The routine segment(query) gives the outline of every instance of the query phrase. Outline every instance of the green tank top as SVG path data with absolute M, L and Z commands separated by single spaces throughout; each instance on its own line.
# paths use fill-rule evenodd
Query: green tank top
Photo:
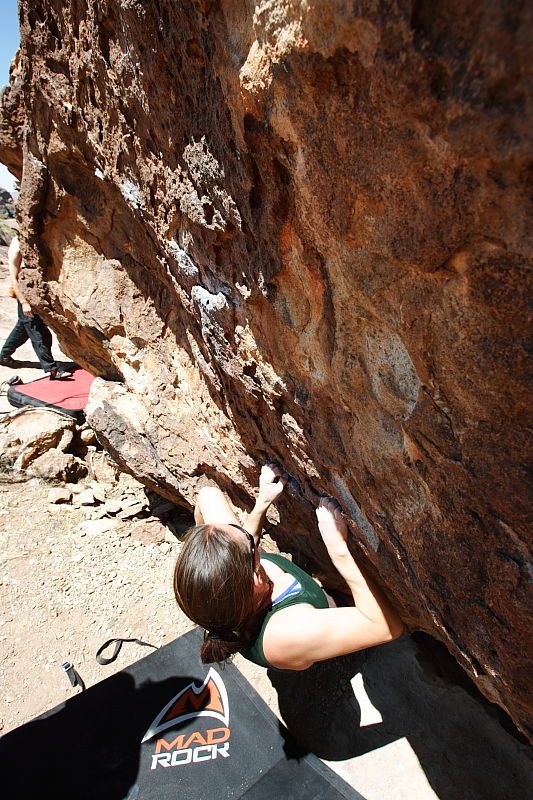
M 296 595 L 288 597 L 270 608 L 265 614 L 255 639 L 239 651 L 245 658 L 261 666 L 277 669 L 270 664 L 265 657 L 263 649 L 263 637 L 269 621 L 275 613 L 290 606 L 303 603 L 311 605 L 315 608 L 320 609 L 328 608 L 328 601 L 324 592 L 311 576 L 288 559 L 276 554 L 268 553 L 261 553 L 261 559 L 270 561 L 298 580 L 302 587 Z

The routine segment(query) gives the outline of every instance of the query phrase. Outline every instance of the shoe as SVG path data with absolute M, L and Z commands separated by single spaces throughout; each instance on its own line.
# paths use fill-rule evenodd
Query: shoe
M 58 370 L 51 370 L 49 374 L 50 380 L 61 380 L 66 379 L 71 377 L 71 373 L 60 369 Z
M 0 366 L 13 367 L 17 366 L 18 362 L 14 360 L 11 356 L 0 356 Z

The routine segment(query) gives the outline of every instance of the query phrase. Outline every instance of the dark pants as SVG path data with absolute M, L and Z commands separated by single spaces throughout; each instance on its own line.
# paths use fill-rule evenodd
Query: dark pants
M 43 369 L 46 373 L 59 368 L 51 353 L 52 339 L 52 334 L 38 315 L 30 317 L 23 314 L 21 303 L 17 300 L 18 310 L 18 321 L 6 340 L 0 352 L 0 357 L 10 356 L 23 344 L 29 339 Z

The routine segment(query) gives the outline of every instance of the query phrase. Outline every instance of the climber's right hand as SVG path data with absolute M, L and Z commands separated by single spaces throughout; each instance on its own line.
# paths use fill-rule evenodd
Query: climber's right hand
M 348 527 L 342 515 L 342 510 L 340 505 L 333 497 L 322 497 L 319 502 L 316 512 L 319 530 L 330 556 L 334 557 L 349 555 L 349 551 L 347 546 L 348 532 Z

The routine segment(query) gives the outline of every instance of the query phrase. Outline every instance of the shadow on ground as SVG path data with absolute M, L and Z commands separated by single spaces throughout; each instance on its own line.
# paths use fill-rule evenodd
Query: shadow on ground
M 40 377 L 46 377 L 47 373 L 41 369 L 40 363 L 38 361 L 22 360 L 14 358 L 15 363 L 11 369 L 32 369 L 39 370 L 41 374 L 35 376 L 34 380 L 36 380 Z M 57 363 L 60 369 L 70 372 L 74 371 L 78 366 L 75 362 L 69 361 L 59 361 L 58 359 Z
M 4 736 L 0 745 L 0 755 L 4 765 L 3 785 L 7 792 L 6 797 L 23 799 L 40 795 L 65 800 L 101 797 L 107 800 L 124 800 L 138 775 L 140 750 L 139 744 L 153 718 L 153 708 L 171 698 L 180 684 L 179 679 L 150 683 L 138 688 L 130 675 L 122 672 L 91 688 L 90 702 L 86 702 L 88 695 L 76 696 L 51 712 L 16 729 Z M 107 715 L 104 710 L 108 697 L 112 697 L 113 715 Z M 23 769 L 25 760 L 32 765 L 30 769 Z M 56 752 L 61 752 L 61 759 L 56 758 Z
M 359 757 L 406 739 L 433 790 L 441 800 L 486 800 L 496 798 L 523 800 L 533 796 L 533 781 L 526 742 L 501 713 L 481 696 L 442 645 L 420 633 L 413 638 L 405 636 L 393 643 L 319 664 L 302 673 L 283 673 L 269 670 L 269 677 L 278 694 L 280 712 L 287 726 L 303 749 L 330 761 L 354 761 L 343 765 L 344 773 L 353 774 L 353 785 L 358 785 Z M 389 759 L 400 753 L 399 749 L 390 751 Z M 356 697 L 351 679 L 358 675 L 353 682 L 358 688 Z
M 15 363 L 11 369 L 34 369 L 39 370 L 41 369 L 40 365 L 38 361 L 34 361 L 14 359 Z

